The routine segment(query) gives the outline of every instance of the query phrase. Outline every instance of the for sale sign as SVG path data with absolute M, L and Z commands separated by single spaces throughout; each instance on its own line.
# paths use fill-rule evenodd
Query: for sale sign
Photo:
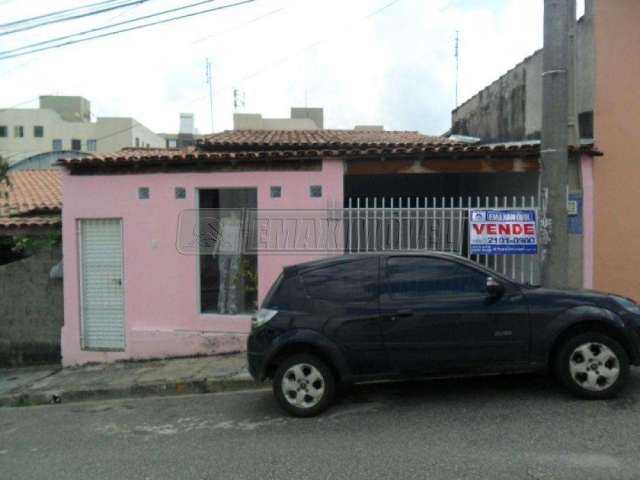
M 492 255 L 503 254 L 537 254 L 536 211 L 531 209 L 507 209 L 503 210 L 475 209 L 469 211 L 470 254 Z

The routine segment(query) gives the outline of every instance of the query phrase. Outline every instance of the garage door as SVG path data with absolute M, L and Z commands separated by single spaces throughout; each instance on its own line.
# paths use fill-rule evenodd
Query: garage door
M 122 231 L 121 219 L 88 219 L 79 221 L 80 249 L 81 305 L 83 348 L 90 350 L 120 351 L 125 349 L 123 286 L 122 288 L 123 272 Z

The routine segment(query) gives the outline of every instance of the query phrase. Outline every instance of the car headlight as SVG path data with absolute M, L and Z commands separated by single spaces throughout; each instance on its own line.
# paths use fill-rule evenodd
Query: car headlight
M 257 328 L 265 324 L 273 318 L 278 312 L 277 310 L 262 308 L 252 318 L 252 328 Z
M 613 300 L 620 306 L 624 309 L 631 313 L 640 315 L 640 306 L 633 301 L 625 297 L 613 296 Z

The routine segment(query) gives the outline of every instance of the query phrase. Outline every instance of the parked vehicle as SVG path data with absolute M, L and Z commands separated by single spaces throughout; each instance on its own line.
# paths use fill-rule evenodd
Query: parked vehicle
M 368 381 L 437 376 L 475 375 L 550 370 L 572 394 L 587 399 L 607 399 L 616 396 L 627 382 L 630 366 L 640 364 L 640 306 L 624 297 L 589 291 L 548 289 L 517 283 L 466 259 L 444 254 L 397 254 L 393 253 L 336 257 L 285 268 L 267 296 L 254 319 L 248 342 L 248 358 L 251 374 L 259 381 L 271 378 L 276 399 L 285 410 L 294 416 L 312 416 L 326 409 L 334 401 L 337 385 Z

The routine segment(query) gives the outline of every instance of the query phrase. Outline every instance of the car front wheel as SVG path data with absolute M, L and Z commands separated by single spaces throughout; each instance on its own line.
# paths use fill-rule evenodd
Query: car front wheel
M 556 359 L 556 372 L 560 380 L 567 389 L 579 397 L 589 399 L 608 399 L 617 396 L 626 383 L 629 375 L 629 358 L 627 353 L 619 343 L 607 335 L 593 332 L 581 334 L 571 338 L 562 346 Z
M 310 354 L 299 354 L 287 358 L 278 366 L 273 379 L 273 391 L 278 402 L 283 409 L 294 416 L 307 417 L 316 415 L 323 411 L 332 403 L 335 396 L 335 378 L 330 368 L 319 358 Z

